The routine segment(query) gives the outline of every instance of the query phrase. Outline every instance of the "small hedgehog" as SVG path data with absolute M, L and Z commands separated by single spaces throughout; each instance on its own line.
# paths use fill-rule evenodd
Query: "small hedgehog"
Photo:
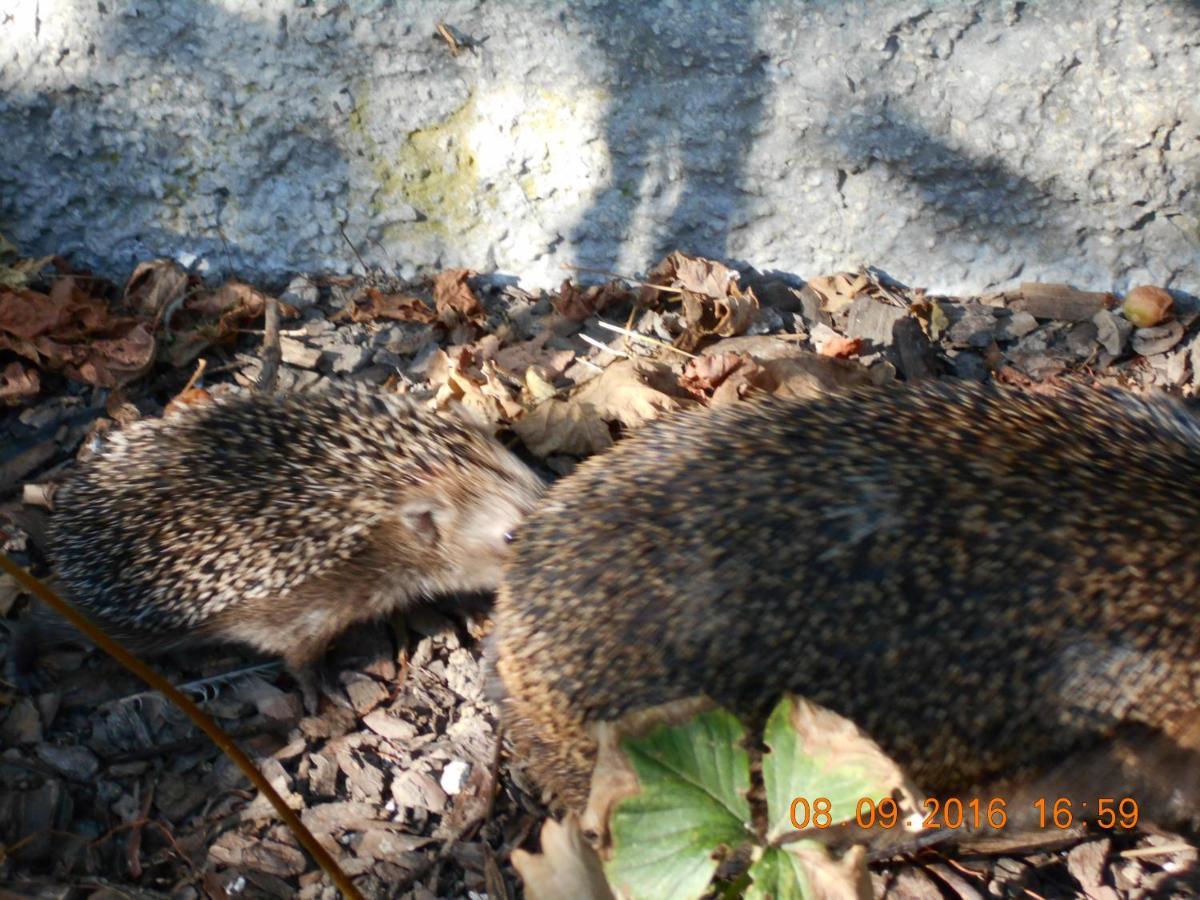
M 995 387 L 937 385 L 860 391 L 838 398 L 739 405 L 655 423 L 556 484 L 521 528 L 499 592 L 491 651 L 502 686 L 506 728 L 529 772 L 567 808 L 583 806 L 596 751 L 590 726 L 664 704 L 701 697 L 753 716 L 790 690 L 853 720 L 933 796 L 1041 778 L 1046 792 L 1072 790 L 1060 778 L 1087 772 L 1085 791 L 1156 790 L 1175 816 L 1197 800 L 1200 692 L 1200 424 L 1180 403 L 1079 387 L 1054 396 L 1033 396 Z
M 464 420 L 423 410 L 407 398 L 342 389 L 318 394 L 248 395 L 188 409 L 164 420 L 144 420 L 115 434 L 96 458 L 76 472 L 59 490 L 49 535 L 51 561 L 70 598 L 107 629 L 147 653 L 196 642 L 237 642 L 282 658 L 303 687 L 307 708 L 315 709 L 316 695 L 311 668 L 334 637 L 354 623 L 380 617 L 435 595 L 494 590 L 512 532 L 543 492 L 540 479 L 489 435 Z M 28 671 L 37 637 L 21 643 L 18 669 Z

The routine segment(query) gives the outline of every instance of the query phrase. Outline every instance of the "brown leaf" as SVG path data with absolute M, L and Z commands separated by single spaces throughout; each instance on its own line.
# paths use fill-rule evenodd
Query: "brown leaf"
M 839 335 L 834 335 L 824 342 L 818 351 L 822 355 L 840 359 L 845 359 L 858 354 L 861 349 L 863 342 L 861 338 L 849 338 Z
M 584 384 L 567 400 L 549 399 L 512 424 L 532 454 L 543 456 L 558 453 L 582 455 L 607 449 L 612 443 L 609 422 L 634 429 L 666 412 L 673 412 L 689 401 L 680 388 L 671 370 L 663 364 L 641 359 L 625 359 L 612 364 L 600 375 Z
M 155 341 L 147 326 L 136 318 L 115 315 L 104 300 L 88 295 L 75 278 L 68 276 L 56 280 L 47 295 L 25 290 L 0 292 L 0 349 L 9 349 L 44 368 L 63 371 L 70 377 L 104 387 L 116 387 L 145 373 L 153 362 Z
M 680 379 L 680 385 L 699 398 L 703 399 L 717 389 L 727 378 L 744 365 L 751 362 L 749 355 L 732 352 L 723 352 L 703 355 L 690 359 L 685 366 Z
M 839 273 L 832 276 L 827 276 L 810 279 L 806 284 L 822 297 L 822 310 L 835 314 L 849 306 L 856 297 L 866 289 L 871 282 L 866 273 Z
M 647 284 L 673 287 L 711 298 L 723 298 L 739 291 L 736 284 L 738 273 L 720 263 L 707 259 L 688 256 L 675 250 L 649 272 L 646 279 Z M 642 303 L 648 305 L 660 297 L 660 292 L 644 287 L 641 292 Z
M 542 826 L 540 838 L 541 853 L 532 853 L 519 849 L 512 851 L 511 861 L 524 882 L 525 895 L 532 900 L 556 900 L 568 897 L 580 900 L 614 900 L 614 896 L 605 877 L 600 858 L 584 838 L 574 814 L 569 814 L 561 824 L 548 818 Z
M 466 269 L 450 269 L 442 272 L 435 279 L 433 292 L 438 319 L 449 328 L 467 322 L 483 326 L 486 322 L 486 312 L 468 284 L 468 279 L 476 273 Z
M 36 369 L 27 368 L 20 363 L 13 361 L 0 374 L 0 404 L 11 406 L 20 405 L 32 399 L 40 392 L 40 379 Z
M 45 294 L 25 289 L 0 291 L 0 331 L 27 341 L 56 328 L 67 316 L 66 299 L 60 294 L 56 300 Z
M 179 302 L 189 288 L 189 276 L 171 259 L 158 259 L 139 264 L 129 278 L 124 289 L 123 298 L 126 305 L 144 318 L 156 322 Z
M 469 347 L 461 346 L 437 351 L 426 372 L 431 385 L 437 388 L 433 403 L 435 408 L 444 410 L 460 405 L 480 420 L 495 427 L 506 424 L 524 412 L 513 391 L 502 380 L 493 362 L 486 360 L 476 366 L 476 354 Z
M 703 338 L 711 335 L 730 337 L 743 334 L 753 322 L 759 307 L 758 302 L 752 291 L 732 294 L 724 297 L 711 297 L 685 290 L 681 295 L 686 331 L 677 344 L 681 349 L 690 350 L 695 348 Z M 738 286 L 732 285 L 736 292 Z
M 369 287 L 348 308 L 351 320 L 355 322 L 369 322 L 380 318 L 416 322 L 423 324 L 432 324 L 438 321 L 437 314 L 423 301 L 415 296 L 403 294 L 385 294 L 374 287 Z
M 520 377 L 529 367 L 536 366 L 543 370 L 545 376 L 552 379 L 560 376 L 575 359 L 575 353 L 570 350 L 546 350 L 545 345 L 553 335 L 551 331 L 545 330 L 528 341 L 511 345 L 495 352 L 494 359 L 497 365 L 506 370 Z
M 185 300 L 178 314 L 167 319 L 172 339 L 164 354 L 165 359 L 176 366 L 186 366 L 209 347 L 231 342 L 240 329 L 264 315 L 267 297 L 249 285 L 231 280 L 215 290 L 199 292 Z M 298 315 L 298 310 L 286 304 L 279 303 L 280 314 L 289 318 Z
M 558 453 L 580 456 L 585 456 L 608 449 L 613 443 L 609 427 L 595 409 L 576 402 L 551 399 L 544 402 L 513 423 L 513 429 L 521 438 L 528 450 L 537 457 L 544 457 Z
M 594 285 L 582 290 L 568 279 L 563 281 L 557 296 L 552 299 L 552 305 L 556 312 L 569 320 L 581 322 L 600 312 L 608 306 L 627 298 L 630 292 L 619 282 L 611 281 L 603 285 Z
M 688 387 L 687 376 L 689 370 L 704 371 L 705 359 L 718 358 L 732 362 L 731 358 L 744 360 L 739 366 L 730 370 L 716 388 L 709 402 L 712 407 L 749 398 L 757 392 L 788 398 L 813 398 L 873 383 L 869 372 L 856 362 L 822 356 L 800 348 L 793 343 L 771 336 L 727 338 L 706 349 L 702 356 L 690 362 L 685 369 L 684 385 Z

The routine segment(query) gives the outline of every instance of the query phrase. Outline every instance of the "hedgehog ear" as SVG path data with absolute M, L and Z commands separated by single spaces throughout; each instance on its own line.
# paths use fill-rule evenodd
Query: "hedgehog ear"
M 414 535 L 425 540 L 431 545 L 439 543 L 441 535 L 449 531 L 452 511 L 449 505 L 431 497 L 417 497 L 406 501 L 399 507 L 399 515 L 405 527 Z

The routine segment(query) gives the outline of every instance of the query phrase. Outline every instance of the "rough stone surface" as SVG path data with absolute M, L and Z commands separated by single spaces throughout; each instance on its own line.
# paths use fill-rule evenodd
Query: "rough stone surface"
M 603 0 L 566 5 L 466 0 L 266 0 L 253 4 L 221 0 L 0 0 L 0 230 L 30 253 L 60 252 L 108 274 L 125 275 L 135 261 L 165 253 L 207 270 L 284 280 L 297 271 L 354 270 L 357 257 L 403 275 L 454 264 L 515 274 L 534 286 L 555 285 L 565 262 L 636 274 L 673 247 L 807 276 L 871 262 L 900 279 L 943 291 L 970 292 L 1037 279 L 1119 290 L 1144 282 L 1197 293 L 1200 237 L 1200 4 L 1195 0 L 1106 0 L 1085 4 L 978 0 L 811 3 L 728 0 L 627 3 Z M 455 55 L 435 33 L 439 19 L 470 44 Z

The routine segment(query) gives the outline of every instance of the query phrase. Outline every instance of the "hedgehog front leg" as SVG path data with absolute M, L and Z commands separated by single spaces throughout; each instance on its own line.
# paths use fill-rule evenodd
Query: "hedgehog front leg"
M 325 660 L 325 653 L 328 647 L 328 641 L 313 641 L 303 643 L 286 651 L 283 656 L 285 667 L 288 673 L 296 682 L 300 690 L 305 711 L 309 715 L 316 715 L 319 709 L 319 698 L 323 693 L 340 706 L 348 706 L 348 700 L 339 694 Z

